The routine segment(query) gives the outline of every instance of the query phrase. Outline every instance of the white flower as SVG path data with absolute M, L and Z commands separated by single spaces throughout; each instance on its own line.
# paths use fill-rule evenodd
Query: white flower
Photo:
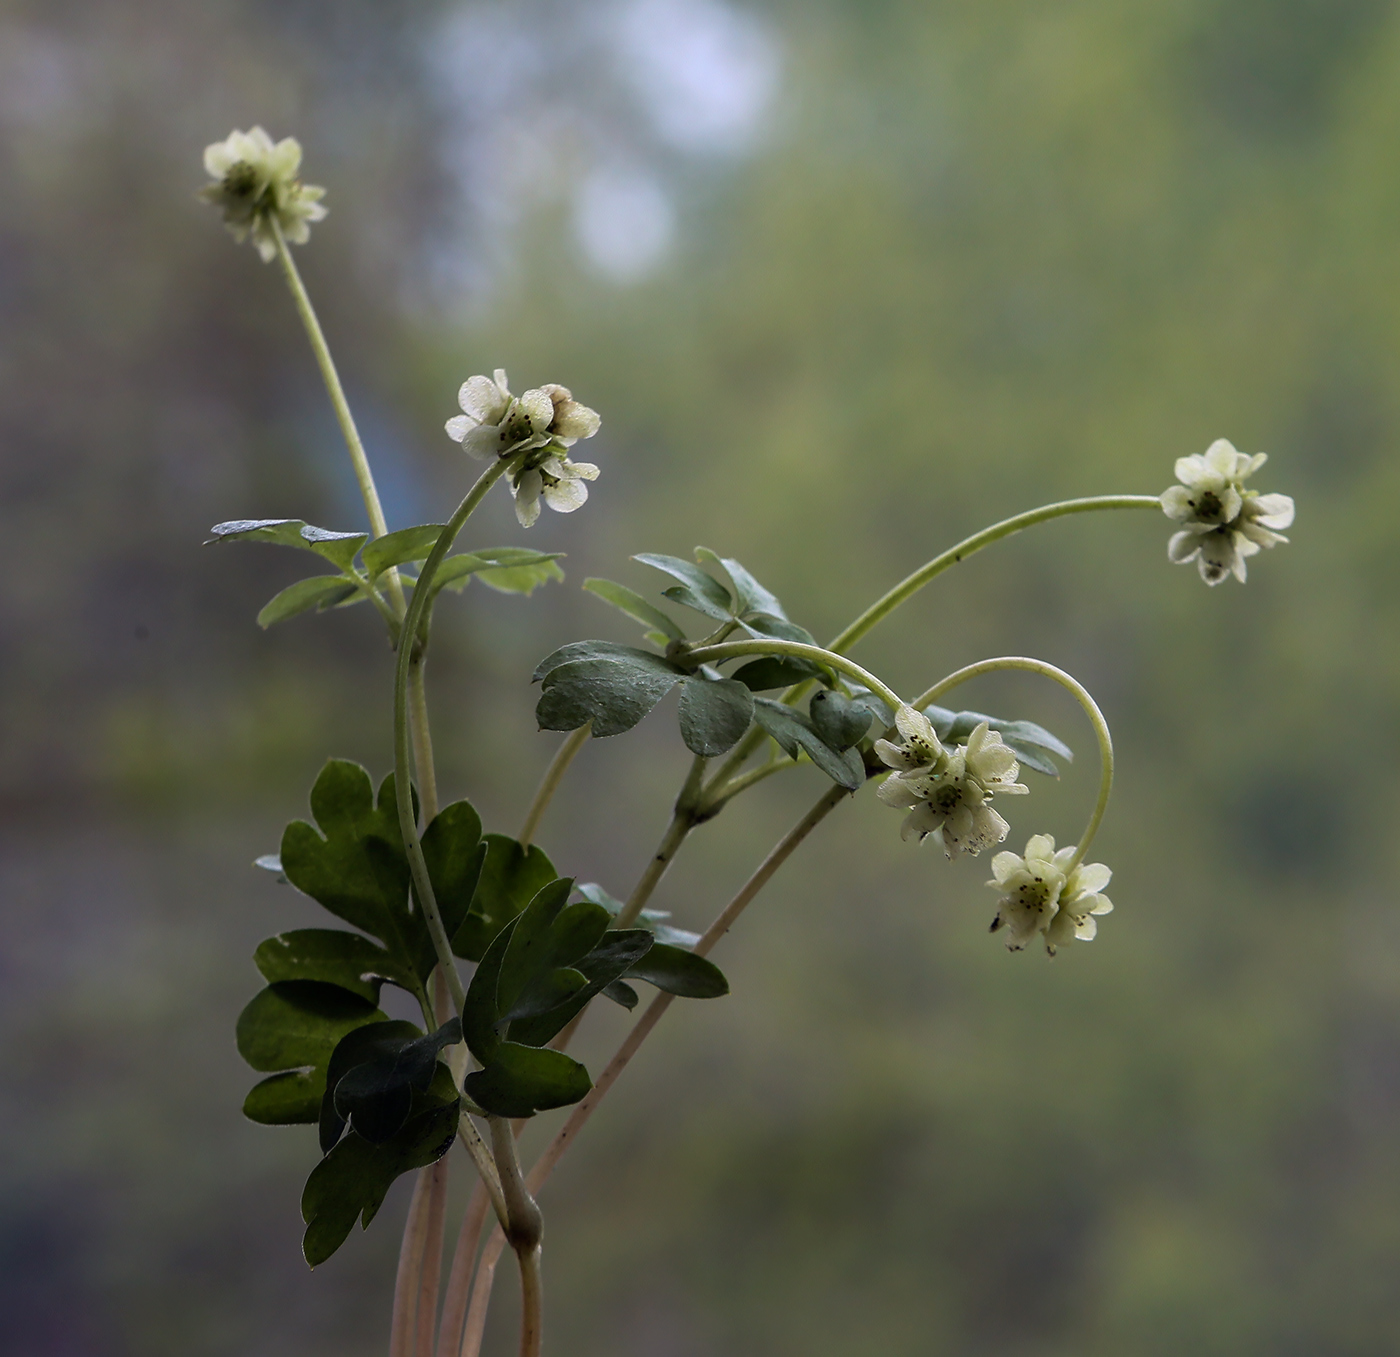
M 1250 455 L 1237 452 L 1226 439 L 1214 442 L 1205 454 L 1179 458 L 1174 469 L 1181 484 L 1170 487 L 1159 499 L 1167 516 L 1184 526 L 1168 542 L 1169 559 L 1179 564 L 1196 560 L 1202 579 L 1213 586 L 1232 574 L 1243 583 L 1247 576 L 1246 558 L 1288 539 L 1280 533 L 1294 522 L 1294 502 L 1289 496 L 1245 490 L 1243 482 L 1266 462 L 1267 454 Z
M 988 803 L 994 793 L 1025 794 L 1029 789 L 1015 780 L 1020 769 L 1014 753 L 984 721 L 971 732 L 966 743 L 950 752 L 944 749 L 927 717 L 905 704 L 896 712 L 896 727 L 904 743 L 898 745 L 882 738 L 875 743 L 876 753 L 886 765 L 896 770 L 877 788 L 877 796 L 890 807 L 911 810 L 901 829 L 902 837 L 937 835 L 949 859 L 965 851 L 974 855 L 1005 838 L 1010 826 Z
M 506 371 L 497 369 L 493 378 L 473 375 L 459 390 L 459 402 L 463 413 L 446 421 L 446 432 L 471 455 L 484 459 L 524 456 L 511 474 L 517 517 L 528 528 L 538 519 L 540 499 L 558 512 L 572 512 L 587 500 L 586 481 L 596 479 L 600 471 L 594 464 L 570 462 L 565 450 L 582 438 L 593 437 L 602 423 L 596 412 L 574 400 L 569 389 L 553 383 L 526 391 L 519 398 L 511 396 Z
M 227 228 L 241 244 L 250 235 L 264 262 L 272 261 L 277 252 L 275 222 L 288 242 L 302 244 L 309 238 L 309 223 L 322 220 L 328 211 L 320 201 L 326 190 L 302 183 L 297 177 L 303 149 L 293 137 L 274 143 L 264 129 L 257 125 L 245 133 L 235 130 L 225 141 L 207 146 L 204 153 L 204 168 L 215 181 L 199 191 L 201 200 L 221 207 Z
M 999 910 L 991 926 L 992 932 L 1007 929 L 1007 947 L 1019 951 L 1038 935 L 1042 936 L 1048 952 L 1053 955 L 1058 947 L 1074 939 L 1093 940 L 1097 930 L 1096 917 L 1112 912 L 1112 903 L 1101 892 L 1111 878 L 1111 870 L 1102 863 L 1081 864 L 1068 868 L 1075 853 L 1074 846 L 1055 851 L 1053 837 L 1037 834 L 1028 841 L 1024 857 L 1005 850 L 992 858 L 993 879 L 986 884 L 1001 892 Z

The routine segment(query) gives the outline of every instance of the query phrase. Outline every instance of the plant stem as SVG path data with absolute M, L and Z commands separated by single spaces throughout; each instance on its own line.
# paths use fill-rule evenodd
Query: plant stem
M 526 816 L 519 838 L 522 847 L 528 847 L 534 838 L 541 820 L 571 763 L 591 735 L 591 722 L 587 722 L 569 735 L 558 748 L 542 778 Z
M 693 812 L 677 808 L 666 832 L 629 898 L 610 926 L 614 929 L 629 928 L 640 915 L 684 840 L 694 826 Z
M 482 1230 L 490 1204 L 484 1182 L 478 1182 L 472 1189 L 454 1251 L 453 1260 L 444 1298 L 435 1357 L 458 1357 L 471 1289 L 473 1267 Z
M 483 1187 L 499 1221 L 504 1225 L 508 1218 L 508 1207 L 496 1161 L 477 1127 L 466 1112 L 462 1112 L 458 1122 L 459 1136 L 464 1148 L 473 1160 Z
M 483 1250 L 474 1281 L 459 1357 L 479 1357 L 497 1264 L 505 1245 L 504 1235 L 499 1227 L 493 1230 Z
M 539 1357 L 542 1349 L 543 1298 L 542 1293 L 541 1250 L 537 1247 L 518 1253 L 522 1293 L 522 1323 L 519 1352 L 521 1357 Z
M 921 710 L 958 685 L 982 674 L 1011 669 L 1024 670 L 1050 678 L 1064 686 L 1075 696 L 1091 721 L 1099 746 L 1101 765 L 1100 787 L 1095 807 L 1087 827 L 1066 870 L 1070 871 L 1081 862 L 1100 825 L 1109 800 L 1114 774 L 1115 760 L 1110 730 L 1101 711 L 1088 691 L 1069 674 L 1046 662 L 1026 657 L 1000 657 L 975 663 L 952 673 L 922 694 L 912 705 Z
M 522 1293 L 522 1315 L 520 1357 L 539 1357 L 542 1339 L 542 1304 L 541 1245 L 543 1226 L 541 1213 L 524 1181 L 516 1150 L 516 1137 L 510 1119 L 492 1116 L 489 1120 L 493 1148 L 507 1206 L 506 1232 L 519 1264 Z
M 979 531 L 931 560 L 896 585 L 864 612 L 832 641 L 829 649 L 843 652 L 864 636 L 888 615 L 941 573 L 988 546 L 1031 526 L 1068 515 L 1104 510 L 1131 509 L 1161 509 L 1159 497 L 1138 495 L 1111 495 L 1090 497 L 1054 503 L 1021 513 Z
M 386 535 L 388 530 L 371 468 L 321 326 L 275 215 L 269 214 L 268 221 L 273 233 L 281 266 L 319 367 L 349 453 L 357 483 L 367 510 L 372 534 L 376 538 Z M 386 572 L 399 616 L 404 615 L 405 598 L 397 570 L 393 569 Z
M 527 1175 L 526 1186 L 532 1194 L 539 1192 L 558 1162 L 655 1025 L 664 1014 L 675 996 L 663 992 L 658 995 L 632 1029 L 584 1099 L 576 1105 L 565 1123 Z M 715 919 L 694 947 L 695 955 L 706 956 L 777 871 L 824 818 L 850 793 L 846 788 L 831 786 L 771 851 L 732 900 Z
M 896 709 L 903 700 L 879 678 L 839 653 L 813 645 L 773 638 L 755 638 L 695 648 L 687 653 L 686 661 L 696 663 L 719 663 L 728 659 L 760 654 L 783 655 L 817 661 L 854 678 Z
M 465 994 L 435 898 L 413 813 L 410 764 L 409 673 L 421 645 L 420 630 L 431 596 L 433 579 L 465 522 L 495 482 L 507 471 L 511 461 L 499 458 L 486 468 L 448 521 L 422 567 L 409 604 L 399 642 L 395 676 L 394 707 L 395 780 L 398 818 L 412 877 L 438 959 L 447 980 L 455 1010 L 461 1012 Z
M 439 807 L 434 758 L 426 694 L 424 658 L 421 653 L 410 662 L 408 702 L 416 783 L 419 793 L 421 818 L 424 825 L 430 824 L 437 814 Z
M 427 1243 L 432 1183 L 429 1173 L 419 1172 L 409 1207 L 398 1263 L 391 1324 L 389 1357 L 415 1357 L 416 1310 L 420 1289 L 420 1280 Z
M 419 1270 L 420 1275 L 416 1305 L 416 1341 L 414 1347 L 414 1357 L 432 1357 L 433 1341 L 441 1276 L 449 1161 L 446 1156 L 419 1172 L 429 1177 L 426 1241 Z

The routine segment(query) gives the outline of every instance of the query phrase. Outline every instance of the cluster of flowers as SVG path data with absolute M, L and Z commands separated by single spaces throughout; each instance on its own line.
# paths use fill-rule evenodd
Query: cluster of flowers
M 517 517 L 522 526 L 529 527 L 538 519 L 541 500 L 557 512 L 572 512 L 588 499 L 586 482 L 596 479 L 600 470 L 592 463 L 573 463 L 566 452 L 577 440 L 591 438 L 601 425 L 599 414 L 575 400 L 568 388 L 552 383 L 511 396 L 505 371 L 496 369 L 494 377 L 472 376 L 459 389 L 459 403 L 463 413 L 446 421 L 446 432 L 471 455 L 480 459 L 503 458 L 519 459 L 510 473 Z
M 309 240 L 309 224 L 323 219 L 328 211 L 320 201 L 326 190 L 302 183 L 297 177 L 303 151 L 297 139 L 287 138 L 275 143 L 262 127 L 256 126 L 246 133 L 235 130 L 225 141 L 212 144 L 204 152 L 204 167 L 214 181 L 199 192 L 201 200 L 221 208 L 226 226 L 240 244 L 250 236 L 262 259 L 269 263 L 277 253 L 276 235 L 278 228 L 287 241 L 300 244 Z
M 1213 586 L 1232 574 L 1243 584 L 1247 575 L 1246 558 L 1289 539 L 1280 534 L 1293 523 L 1295 508 L 1291 496 L 1261 493 L 1244 488 L 1244 481 L 1266 462 L 1267 454 L 1240 454 L 1228 440 L 1216 440 L 1204 454 L 1178 458 L 1174 470 L 1181 484 L 1170 487 L 1160 498 L 1165 514 L 1183 527 L 1169 539 L 1168 556 L 1175 563 L 1197 561 L 1201 579 Z

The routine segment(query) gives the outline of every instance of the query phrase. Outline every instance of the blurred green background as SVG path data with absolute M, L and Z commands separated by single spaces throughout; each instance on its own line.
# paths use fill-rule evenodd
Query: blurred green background
M 585 511 L 520 532 L 500 494 L 470 537 L 567 551 L 568 582 L 519 601 L 475 587 L 444 604 L 432 682 L 444 793 L 473 797 L 491 828 L 514 831 L 557 737 L 534 732 L 529 667 L 563 641 L 635 634 L 577 584 L 592 573 L 657 587 L 627 554 L 708 546 L 740 558 L 820 637 L 932 553 L 991 520 L 1055 497 L 1164 489 L 1174 460 L 1223 436 L 1272 458 L 1257 484 L 1298 498 L 1294 541 L 1213 592 L 1165 558 L 1166 520 L 1127 513 L 1051 524 L 958 567 L 856 652 L 905 692 L 987 653 L 1035 653 L 1081 676 L 1115 725 L 1122 780 L 1094 854 L 1113 866 L 1116 909 L 1092 946 L 1011 956 L 988 934 L 987 866 L 899 843 L 896 818 L 867 795 L 840 809 L 718 952 L 734 994 L 670 1014 L 546 1192 L 548 1330 L 555 1353 L 664 1357 L 799 1354 L 1379 1357 L 1400 1347 L 1400 938 L 1395 911 L 1400 310 L 1400 6 L 1380 0 L 814 0 L 536 0 L 464 5 L 405 0 L 0 0 L 0 514 L 8 562 L 0 589 L 0 1015 L 0 1332 L 15 1357 L 382 1354 L 406 1183 L 373 1227 L 313 1274 L 300 1261 L 298 1198 L 315 1137 L 245 1123 L 232 1021 L 259 983 L 249 954 L 266 933 L 316 922 L 315 909 L 256 870 L 329 754 L 388 768 L 389 654 L 367 609 L 255 628 L 256 609 L 305 570 L 290 552 L 199 545 L 216 520 L 291 515 L 343 529 L 364 523 L 325 399 L 281 279 L 194 201 L 204 144 L 255 122 L 300 138 L 332 212 L 299 255 L 379 469 L 392 528 L 441 517 L 472 473 L 440 430 L 464 376 L 505 365 L 518 387 L 560 380 L 605 417 L 588 453 L 604 470 Z M 686 757 L 665 708 L 631 735 L 588 748 L 542 833 L 558 867 L 624 894 L 658 836 Z M 699 928 L 822 785 L 811 769 L 765 785 L 691 841 L 655 903 Z M 1062 781 L 1011 807 L 1014 834 L 1077 835 L 1096 781 L 1091 737 L 1068 698 L 1022 676 L 963 690 L 965 704 L 1041 719 L 1082 753 Z M 616 1013 L 593 1017 L 581 1047 L 595 1070 L 624 1028 Z M 487 1350 L 513 1352 L 514 1300 L 505 1279 Z

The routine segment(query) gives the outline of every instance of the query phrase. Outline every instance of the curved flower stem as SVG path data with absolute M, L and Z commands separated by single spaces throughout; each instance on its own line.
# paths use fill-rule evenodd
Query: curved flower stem
M 416 1303 L 414 1357 L 433 1357 L 432 1352 L 441 1277 L 449 1161 L 445 1156 L 421 1171 L 430 1181 L 428 1201 L 426 1239 L 419 1271 L 418 1293 Z
M 891 589 L 844 630 L 831 643 L 830 650 L 844 651 L 864 636 L 887 616 L 940 574 L 986 547 L 1031 526 L 1068 515 L 1103 510 L 1130 509 L 1161 509 L 1159 497 L 1138 495 L 1111 495 L 1090 497 L 1059 502 L 1024 512 L 983 529 L 928 562 Z
M 414 885 L 456 1011 L 461 1012 L 465 995 L 433 891 L 415 821 L 411 791 L 409 714 L 408 709 L 410 671 L 416 658 L 422 658 L 420 630 L 432 595 L 432 581 L 464 524 L 492 486 L 508 470 L 510 459 L 501 458 L 488 465 L 444 527 L 420 572 L 405 617 L 398 650 L 395 676 L 394 709 L 395 780 L 398 819 Z
M 522 847 L 528 847 L 536 834 L 541 820 L 571 763 L 591 735 L 591 721 L 569 734 L 556 751 L 541 780 L 519 835 L 519 841 Z
M 1114 774 L 1114 753 L 1110 730 L 1101 711 L 1088 691 L 1068 673 L 1046 662 L 1031 658 L 1011 656 L 985 660 L 965 667 L 947 676 L 917 698 L 912 705 L 921 710 L 958 685 L 982 674 L 1011 669 L 1028 671 L 1053 679 L 1071 692 L 1089 717 L 1099 744 L 1101 771 L 1099 794 L 1087 827 L 1066 870 L 1070 871 L 1081 862 L 1099 828 L 1109 800 Z
M 1032 526 L 1072 514 L 1119 509 L 1161 509 L 1158 497 L 1135 495 L 1110 495 L 1063 501 L 1026 511 L 981 530 L 924 564 L 876 601 L 830 643 L 829 651 L 845 652 L 897 608 L 943 572 L 986 547 Z M 724 786 L 762 743 L 764 734 L 756 729 L 745 736 L 715 773 L 706 792 L 707 805 L 715 788 Z M 792 706 L 812 688 L 811 679 L 790 688 L 781 700 Z
M 896 709 L 904 701 L 879 678 L 839 653 L 813 645 L 770 638 L 756 638 L 694 648 L 686 653 L 687 663 L 717 663 L 747 655 L 766 654 L 790 656 L 819 662 L 852 677 L 875 693 Z
M 398 1262 L 391 1324 L 390 1357 L 415 1357 L 416 1314 L 425 1253 L 427 1249 L 433 1189 L 431 1171 L 420 1171 L 414 1187 Z
M 478 1182 L 472 1190 L 454 1250 L 453 1260 L 444 1298 L 435 1357 L 457 1357 L 462 1338 L 472 1280 L 473 1269 L 481 1233 L 490 1204 L 484 1183 Z
M 494 1280 L 495 1271 L 505 1244 L 504 1235 L 499 1227 L 493 1230 L 482 1252 L 472 1289 L 459 1357 L 479 1357 Z

